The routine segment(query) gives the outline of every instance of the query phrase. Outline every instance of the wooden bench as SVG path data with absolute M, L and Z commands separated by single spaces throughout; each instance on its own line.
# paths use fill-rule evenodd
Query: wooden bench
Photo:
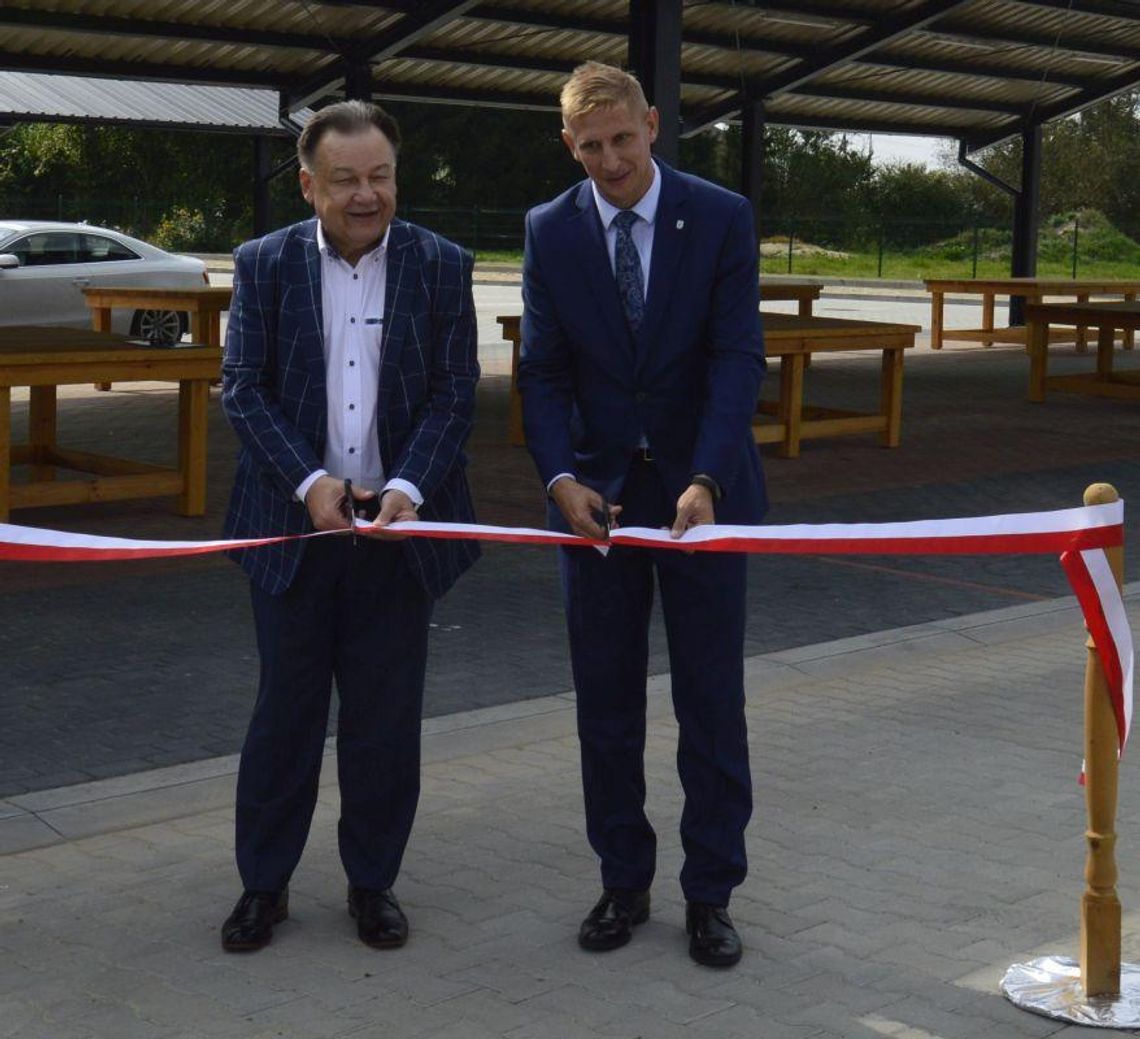
M 994 322 L 996 296 L 1024 297 L 1027 304 L 1040 303 L 1045 296 L 1074 298 L 1077 302 L 1087 302 L 1092 295 L 1116 296 L 1126 301 L 1134 300 L 1140 291 L 1140 280 L 1102 279 L 1071 279 L 1021 277 L 989 279 L 926 279 L 923 284 L 931 294 L 931 347 L 938 351 L 945 341 L 981 342 L 985 347 L 997 342 L 1027 345 L 1025 326 L 995 327 Z M 966 295 L 981 295 L 983 304 L 982 329 L 945 329 L 944 324 L 944 304 L 947 293 Z M 1057 328 L 1051 333 L 1053 341 L 1076 342 L 1077 352 L 1086 353 L 1087 326 L 1078 325 L 1075 333 Z M 1124 349 L 1133 349 L 1133 332 L 1125 332 Z
M 12 508 L 69 504 L 170 495 L 178 495 L 178 509 L 183 515 L 196 516 L 205 513 L 206 487 L 207 411 L 210 381 L 220 376 L 221 349 L 203 346 L 157 347 L 138 343 L 116 334 L 82 329 L 39 326 L 0 326 L 0 522 L 6 521 Z M 178 382 L 178 463 L 171 467 L 60 447 L 56 441 L 58 385 L 121 381 L 145 381 L 166 380 Z M 28 444 L 11 444 L 11 387 L 30 386 Z M 11 466 L 21 464 L 33 467 L 30 483 L 11 484 Z M 56 467 L 95 474 L 92 480 L 56 480 Z
M 823 286 L 818 282 L 806 282 L 772 281 L 762 278 L 760 282 L 760 290 L 761 304 L 777 301 L 796 301 L 798 305 L 798 314 L 802 317 L 812 317 L 814 302 L 820 298 Z
M 757 443 L 777 443 L 782 457 L 798 457 L 801 439 L 878 432 L 885 446 L 894 447 L 900 443 L 903 363 L 903 351 L 912 347 L 920 326 L 837 318 L 763 313 L 767 356 L 781 360 L 779 401 L 757 406 L 774 417 L 774 422 L 758 417 L 753 430 Z M 870 349 L 881 351 L 880 404 L 877 412 L 867 413 L 803 406 L 804 376 L 807 359 L 812 352 L 840 352 Z M 511 444 L 524 444 L 520 397 L 517 390 L 516 375 L 521 341 L 520 318 L 515 314 L 496 318 L 513 347 L 508 435 Z
M 1140 371 L 1118 372 L 1113 369 L 1116 334 L 1118 329 L 1130 338 L 1140 326 L 1140 303 L 1133 300 L 1120 302 L 1095 302 L 1030 304 L 1026 306 L 1030 368 L 1028 399 L 1035 402 L 1044 401 L 1046 388 L 1088 395 L 1122 398 L 1135 400 L 1140 399 Z M 1081 325 L 1098 329 L 1096 364 L 1095 372 L 1054 376 L 1047 376 L 1050 327 L 1054 323 L 1064 325 Z

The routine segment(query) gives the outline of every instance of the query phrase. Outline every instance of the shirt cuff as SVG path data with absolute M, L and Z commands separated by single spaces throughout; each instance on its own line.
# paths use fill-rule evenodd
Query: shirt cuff
M 295 491 L 295 498 L 302 503 L 305 503 L 305 498 L 309 490 L 312 486 L 320 477 L 329 475 L 327 470 L 323 469 L 318 469 L 312 473 L 299 485 Z
M 399 478 L 391 478 L 385 485 L 381 493 L 391 490 L 399 490 L 405 494 L 410 498 L 417 509 L 423 504 L 424 499 L 418 488 L 409 481 Z
M 573 473 L 566 472 L 558 474 L 548 482 L 546 489 L 548 494 L 549 495 L 556 483 L 563 479 L 576 479 Z

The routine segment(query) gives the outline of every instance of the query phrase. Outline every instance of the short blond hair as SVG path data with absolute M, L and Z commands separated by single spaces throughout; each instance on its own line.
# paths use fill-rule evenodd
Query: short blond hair
M 575 68 L 561 90 L 560 104 L 563 123 L 567 126 L 572 119 L 600 108 L 624 105 L 636 116 L 644 114 L 649 107 L 640 83 L 633 75 L 617 67 L 594 61 L 588 61 Z

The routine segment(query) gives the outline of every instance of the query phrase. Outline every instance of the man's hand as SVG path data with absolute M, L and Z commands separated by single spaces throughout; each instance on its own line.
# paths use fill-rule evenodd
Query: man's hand
M 343 481 L 327 475 L 318 478 L 310 487 L 306 494 L 305 503 L 314 526 L 318 530 L 346 529 L 350 526 Z M 369 492 L 359 492 L 359 497 L 367 497 Z M 354 497 L 358 496 L 354 488 Z
M 596 521 L 594 517 L 602 512 L 604 504 L 603 498 L 595 491 L 569 477 L 565 477 L 556 481 L 550 489 L 550 494 L 574 534 L 598 540 L 606 539 L 606 532 Z M 610 505 L 609 510 L 611 524 L 621 512 L 621 506 Z
M 383 528 L 394 522 L 413 521 L 418 519 L 415 504 L 405 492 L 397 489 L 391 489 L 383 492 L 380 503 L 380 511 L 373 523 L 373 528 L 385 538 L 391 540 L 404 540 L 408 535 L 384 531 Z
M 670 532 L 673 538 L 680 538 L 690 527 L 715 523 L 713 496 L 709 489 L 701 485 L 690 484 L 678 500 L 676 517 Z

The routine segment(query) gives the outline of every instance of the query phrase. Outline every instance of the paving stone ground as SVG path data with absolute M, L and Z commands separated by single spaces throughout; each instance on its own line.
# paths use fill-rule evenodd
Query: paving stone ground
M 1047 1037 L 1081 1030 L 1016 1009 L 996 988 L 1007 966 L 1045 954 L 1075 955 L 1084 854 L 1082 793 L 1077 785 L 1083 647 L 1078 613 L 1070 601 L 1053 600 L 752 658 L 746 675 L 756 810 L 749 832 L 750 873 L 731 904 L 748 950 L 740 966 L 724 972 L 698 967 L 687 957 L 678 884 L 680 792 L 673 764 L 676 734 L 663 677 L 652 681 L 646 760 L 650 816 L 658 829 L 660 850 L 651 917 L 627 947 L 604 955 L 583 953 L 573 940 L 578 922 L 597 894 L 596 868 L 583 834 L 572 701 L 565 694 L 428 721 L 421 807 L 398 887 L 413 930 L 406 949 L 379 953 L 358 943 L 344 906 L 344 882 L 335 851 L 335 763 L 329 760 L 309 846 L 291 886 L 291 914 L 267 949 L 253 956 L 226 956 L 216 931 L 237 890 L 231 856 L 234 757 L 0 801 L 0 933 L 0 1035 L 22 1039 L 172 1039 L 375 1036 L 443 1039 L 605 1037 L 660 1039 Z M 1125 960 L 1140 960 L 1136 855 L 1140 808 L 1136 766 L 1124 758 L 1118 820 Z M 1140 617 L 1140 585 L 1128 595 L 1133 626 Z

